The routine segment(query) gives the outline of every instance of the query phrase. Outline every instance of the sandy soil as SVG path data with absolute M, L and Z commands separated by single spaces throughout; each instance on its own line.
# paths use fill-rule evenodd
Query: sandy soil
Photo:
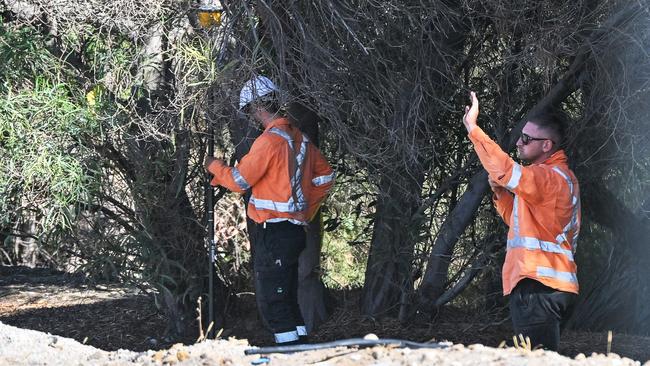
M 0 323 L 0 365 L 163 365 L 250 365 L 261 364 L 282 365 L 336 365 L 347 366 L 370 365 L 415 365 L 428 364 L 457 366 L 464 365 L 536 365 L 544 366 L 557 365 L 639 365 L 641 363 L 613 354 L 607 356 L 597 354 L 587 357 L 581 354 L 573 359 L 551 352 L 539 350 L 533 351 L 511 348 L 502 349 L 487 347 L 480 345 L 450 345 L 442 349 L 403 349 L 380 346 L 362 349 L 348 348 L 340 348 L 284 354 L 245 355 L 244 350 L 251 348 L 246 340 L 209 340 L 189 346 L 178 344 L 166 350 L 138 352 L 123 350 L 108 352 L 75 341 L 71 339 L 36 331 L 17 328 Z

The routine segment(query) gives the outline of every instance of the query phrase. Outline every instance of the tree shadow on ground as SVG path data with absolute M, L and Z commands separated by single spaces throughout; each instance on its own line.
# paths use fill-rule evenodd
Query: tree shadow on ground
M 0 288 L 15 285 L 29 285 L 33 286 L 44 285 L 59 285 L 64 284 L 69 287 L 79 288 L 84 286 L 89 281 L 81 274 L 76 274 L 68 273 L 47 268 L 33 268 L 25 266 L 10 266 L 0 265 Z
M 45 332 L 73 339 L 85 344 L 109 351 L 120 349 L 128 349 L 136 351 L 164 348 L 169 346 L 172 342 L 165 342 L 163 337 L 166 323 L 164 317 L 152 305 L 152 301 L 146 296 L 112 300 L 107 300 L 90 304 L 66 306 L 40 307 L 23 309 L 6 316 L 0 316 L 0 321 L 8 325 Z

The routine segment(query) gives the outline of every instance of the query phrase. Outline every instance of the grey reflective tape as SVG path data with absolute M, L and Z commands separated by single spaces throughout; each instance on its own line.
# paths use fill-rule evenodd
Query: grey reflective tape
M 306 327 L 303 325 L 301 326 L 296 326 L 296 330 L 299 336 L 306 336 L 308 335 Z
M 252 196 L 249 201 L 249 202 L 258 209 L 264 209 L 273 210 L 279 212 L 294 212 L 295 208 L 292 202 L 277 202 L 269 200 L 258 199 Z
M 232 176 L 234 180 L 237 184 L 242 190 L 247 190 L 250 188 L 250 184 L 246 181 L 237 168 L 232 168 L 231 171 Z
M 296 197 L 299 202 L 306 201 L 304 195 L 302 188 L 303 166 L 304 161 L 307 153 L 307 143 L 305 140 L 306 137 L 303 134 L 303 141 L 301 145 L 299 153 L 296 157 L 296 161 L 297 167 L 295 174 L 291 179 L 291 185 Z
M 302 188 L 303 164 L 307 153 L 308 143 L 309 139 L 302 133 L 302 140 L 299 151 L 295 158 L 296 160 L 296 170 L 294 175 L 290 178 L 290 182 L 292 193 L 292 197 L 286 202 L 280 202 L 269 200 L 263 200 L 251 197 L 250 202 L 258 209 L 264 209 L 273 210 L 279 212 L 290 213 L 303 211 L 307 209 L 307 203 Z M 285 139 L 289 147 L 290 151 L 294 152 L 293 139 L 289 134 L 278 128 L 273 127 L 268 131 Z M 295 196 L 297 203 L 294 200 L 293 196 Z
M 559 237 L 562 235 L 566 241 L 567 236 L 572 229 L 575 229 L 575 233 L 573 237 L 577 238 L 577 233 L 579 232 L 578 211 L 578 207 L 576 206 L 575 205 L 572 211 L 572 216 L 567 225 L 563 228 L 563 232 L 559 235 L 558 236 L 558 243 L 562 243 L 559 241 Z
M 270 129 L 269 132 L 273 133 L 282 137 L 289 143 L 291 149 L 293 150 L 293 147 L 291 143 L 293 140 L 289 134 L 278 128 L 274 127 Z
M 293 195 L 294 193 L 298 202 L 304 202 L 305 199 L 301 183 L 303 172 L 303 163 L 306 155 L 308 139 L 303 133 L 302 135 L 302 141 L 299 152 L 296 157 L 297 168 L 295 174 L 290 179 L 290 183 Z M 293 140 L 291 136 L 283 130 L 273 127 L 268 131 L 282 137 L 287 141 L 289 148 L 292 152 L 294 151 L 293 144 Z M 283 211 L 286 212 L 296 212 L 294 211 Z
M 297 189 L 296 192 L 296 197 L 299 203 L 305 203 L 304 207 L 305 207 L 303 210 L 306 209 L 306 199 L 305 201 L 304 195 L 301 189 Z M 298 211 L 303 211 L 301 210 L 300 210 Z M 302 207 L 301 205 L 300 207 Z
M 574 191 L 574 184 L 570 177 L 566 174 L 557 166 L 552 168 L 559 175 L 564 178 L 568 185 L 570 192 L 572 200 L 572 204 L 573 208 L 571 218 L 563 230 L 563 239 L 568 241 L 567 236 L 570 230 L 574 229 L 575 231 L 571 242 L 574 253 L 577 246 L 577 242 L 579 230 L 579 226 L 578 213 L 580 205 L 579 198 L 575 196 Z M 560 243 L 559 239 L 557 243 Z
M 299 337 L 297 331 L 287 331 L 289 332 L 276 333 L 274 334 L 275 342 L 278 343 L 283 343 L 295 341 L 299 339 Z
M 522 173 L 522 168 L 520 164 L 514 163 L 512 170 L 511 176 L 508 182 L 505 186 L 507 189 L 511 190 L 515 189 L 518 185 L 520 181 Z
M 303 221 L 298 220 L 289 218 L 272 218 L 265 221 L 267 223 L 274 223 L 283 222 L 287 221 L 293 224 L 302 226 L 306 226 L 308 223 Z
M 573 262 L 574 260 L 573 251 L 565 249 L 556 243 L 545 241 L 540 240 L 536 238 L 530 237 L 515 237 L 515 238 L 507 240 L 507 248 L 523 248 L 531 250 L 539 250 L 550 253 L 561 254 L 567 257 L 567 259 Z
M 563 229 L 562 233 L 559 234 L 556 238 L 557 243 L 561 243 L 564 242 L 560 240 L 566 240 L 567 236 L 566 236 L 574 225 L 571 219 Z
M 574 253 L 577 251 L 578 239 L 580 231 L 580 221 L 578 215 L 578 214 L 580 210 L 580 201 L 579 198 L 577 204 L 574 205 L 574 209 L 572 217 L 573 228 L 574 232 L 571 243 L 572 245 L 572 249 Z
M 304 201 L 300 201 L 297 203 L 295 203 L 292 197 L 286 202 L 278 202 L 270 200 L 261 199 L 251 196 L 249 203 L 253 205 L 257 209 L 265 209 L 272 210 L 277 212 L 290 213 L 304 211 L 307 207 L 307 203 Z
M 334 180 L 335 174 L 334 172 L 328 175 L 320 176 L 319 176 L 312 179 L 312 183 L 316 186 L 320 186 L 328 183 Z
M 513 227 L 512 225 L 514 235 L 515 237 L 519 237 L 520 232 L 519 225 L 519 217 L 518 213 L 519 199 L 518 195 L 514 195 L 513 206 Z
M 538 266 L 537 269 L 537 277 L 543 277 L 552 278 L 566 282 L 575 283 L 577 284 L 577 276 L 575 272 L 570 272 L 558 271 L 550 267 L 546 267 Z
M 299 167 L 301 167 L 304 161 L 306 155 L 307 149 L 307 142 L 305 141 L 305 137 L 303 134 L 303 141 L 302 141 L 299 153 L 296 157 L 296 161 Z

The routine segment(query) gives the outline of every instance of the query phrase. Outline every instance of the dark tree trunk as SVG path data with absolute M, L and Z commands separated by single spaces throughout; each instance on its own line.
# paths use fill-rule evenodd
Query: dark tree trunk
M 151 237 L 152 246 L 159 248 L 165 259 L 163 265 L 165 269 L 161 271 L 161 275 L 168 276 L 171 280 L 160 277 L 158 285 L 163 286 L 162 298 L 165 304 L 165 311 L 170 321 L 170 333 L 175 336 L 185 336 L 199 333 L 194 327 L 193 320 L 195 316 L 196 300 L 204 291 L 204 280 L 208 273 L 208 265 L 204 245 L 204 227 L 199 225 L 200 221 L 195 216 L 188 198 L 182 190 L 179 195 L 170 190 L 176 188 L 167 186 L 154 201 L 148 201 L 152 197 L 147 197 L 147 206 L 146 213 L 141 211 L 141 216 L 145 222 L 149 222 L 147 229 Z M 222 320 L 216 315 L 214 326 L 218 329 L 222 327 Z M 215 297 L 220 298 L 221 294 L 217 292 Z
M 20 215 L 18 223 L 14 225 L 14 229 L 8 231 L 19 235 L 8 235 L 6 241 L 0 236 L 6 248 L 13 247 L 10 258 L 15 264 L 28 266 L 33 268 L 40 264 L 38 256 L 39 252 L 38 245 L 36 240 L 37 230 L 36 224 L 37 222 L 35 212 L 24 210 L 22 215 Z M 9 253 L 4 252 L 5 256 Z
M 370 251 L 366 269 L 364 287 L 361 302 L 361 313 L 372 316 L 380 316 L 385 314 L 398 315 L 400 321 L 405 321 L 412 313 L 411 303 L 414 298 L 414 271 L 420 271 L 413 268 L 413 250 L 422 226 L 420 209 L 422 188 L 428 163 L 422 156 L 406 156 L 398 154 L 403 160 L 392 162 L 393 169 L 379 171 L 378 199 Z M 424 126 L 417 124 L 428 123 L 421 119 L 414 123 L 410 121 L 417 112 L 418 105 L 414 103 L 422 96 L 419 89 L 423 86 L 407 80 L 402 80 L 398 91 L 393 115 L 388 123 L 394 131 L 405 134 L 399 142 L 412 145 L 408 154 L 416 154 L 424 145 L 431 143 L 418 132 L 424 130 Z M 451 17 L 448 26 L 450 31 L 446 34 L 430 33 L 423 40 L 422 48 L 430 52 L 431 57 L 423 61 L 424 65 L 413 65 L 413 69 L 428 68 L 435 70 L 446 70 L 463 49 L 464 36 L 462 20 Z M 437 74 L 429 80 L 434 89 L 443 96 L 450 88 L 449 79 Z M 435 120 L 435 111 L 432 118 L 426 121 Z M 412 135 L 403 130 L 411 130 Z M 451 9 L 457 5 L 452 3 Z M 412 79 L 421 77 L 414 75 Z
M 414 248 L 420 228 L 420 221 L 413 218 L 419 209 L 425 168 L 421 163 L 419 157 L 406 157 L 403 150 L 396 155 L 402 157 L 402 161 L 394 163 L 394 170 L 380 172 L 375 218 L 361 301 L 361 310 L 363 314 L 375 317 L 379 316 L 405 314 L 413 291 L 412 266 Z M 411 102 L 417 100 L 418 90 L 410 81 L 403 81 L 399 91 L 396 110 L 388 123 L 397 132 L 404 135 L 403 140 L 410 133 L 416 134 L 413 139 L 418 143 L 425 143 L 416 132 L 406 131 L 408 124 L 406 120 L 414 107 Z M 414 131 L 419 129 L 414 125 Z
M 320 261 L 322 241 L 321 219 L 320 211 L 307 228 L 307 234 L 306 247 L 299 259 L 299 277 L 298 300 L 307 329 L 310 333 L 326 320 L 329 315 L 326 306 L 326 290 L 320 275 Z M 320 119 L 317 114 L 299 103 L 290 103 L 288 111 L 291 121 L 297 127 L 317 146 L 319 146 L 319 126 Z
M 175 147 L 171 159 L 161 162 L 169 165 L 151 165 L 150 161 L 159 161 L 163 152 L 172 150 L 172 143 L 163 141 L 129 141 L 126 156 L 138 173 L 131 186 L 137 217 L 143 228 L 142 236 L 138 240 L 148 242 L 145 248 L 157 248 L 158 254 L 151 254 L 149 265 L 153 283 L 158 289 L 164 305 L 163 310 L 169 319 L 168 332 L 173 337 L 193 335 L 198 334 L 198 330 L 191 330 L 195 316 L 196 300 L 205 290 L 208 266 L 204 242 L 205 228 L 200 224 L 201 220 L 197 218 L 185 190 L 189 153 L 189 131 L 179 131 L 176 135 Z M 216 327 L 223 325 L 218 316 Z
M 471 222 L 488 188 L 487 173 L 483 170 L 473 176 L 470 182 L 467 189 L 460 199 L 457 205 L 448 215 L 439 231 L 429 259 L 423 282 L 419 289 L 419 293 L 422 299 L 429 305 L 436 304 L 437 300 L 445 291 L 447 284 L 447 279 L 448 269 L 454 247 L 460 236 Z
M 419 201 L 422 183 L 424 175 L 422 170 L 417 178 L 412 178 L 403 171 L 385 175 L 379 185 L 380 194 L 378 200 L 370 251 L 366 268 L 365 279 L 361 303 L 362 313 L 372 316 L 393 315 L 397 314 L 401 307 L 407 307 L 413 290 L 412 271 L 413 250 L 419 228 L 411 219 L 419 207 Z

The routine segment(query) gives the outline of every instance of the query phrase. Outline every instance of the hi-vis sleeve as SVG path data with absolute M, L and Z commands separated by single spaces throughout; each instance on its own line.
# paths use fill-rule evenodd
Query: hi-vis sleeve
M 266 173 L 269 167 L 269 163 L 273 155 L 277 154 L 277 147 L 272 144 L 269 139 L 262 136 L 256 140 L 251 147 L 249 153 L 244 156 L 236 167 L 230 167 L 225 165 L 219 161 L 214 161 L 209 165 L 208 170 L 214 176 L 210 183 L 214 186 L 220 185 L 234 192 L 243 193 L 249 189 L 259 181 Z
M 556 188 L 554 174 L 551 169 L 547 169 L 538 165 L 524 166 L 516 162 L 507 154 L 502 150 L 500 146 L 486 135 L 479 127 L 476 127 L 470 132 L 469 137 L 482 164 L 492 179 L 500 185 L 530 203 L 541 203 L 547 198 L 547 194 L 555 192 Z

